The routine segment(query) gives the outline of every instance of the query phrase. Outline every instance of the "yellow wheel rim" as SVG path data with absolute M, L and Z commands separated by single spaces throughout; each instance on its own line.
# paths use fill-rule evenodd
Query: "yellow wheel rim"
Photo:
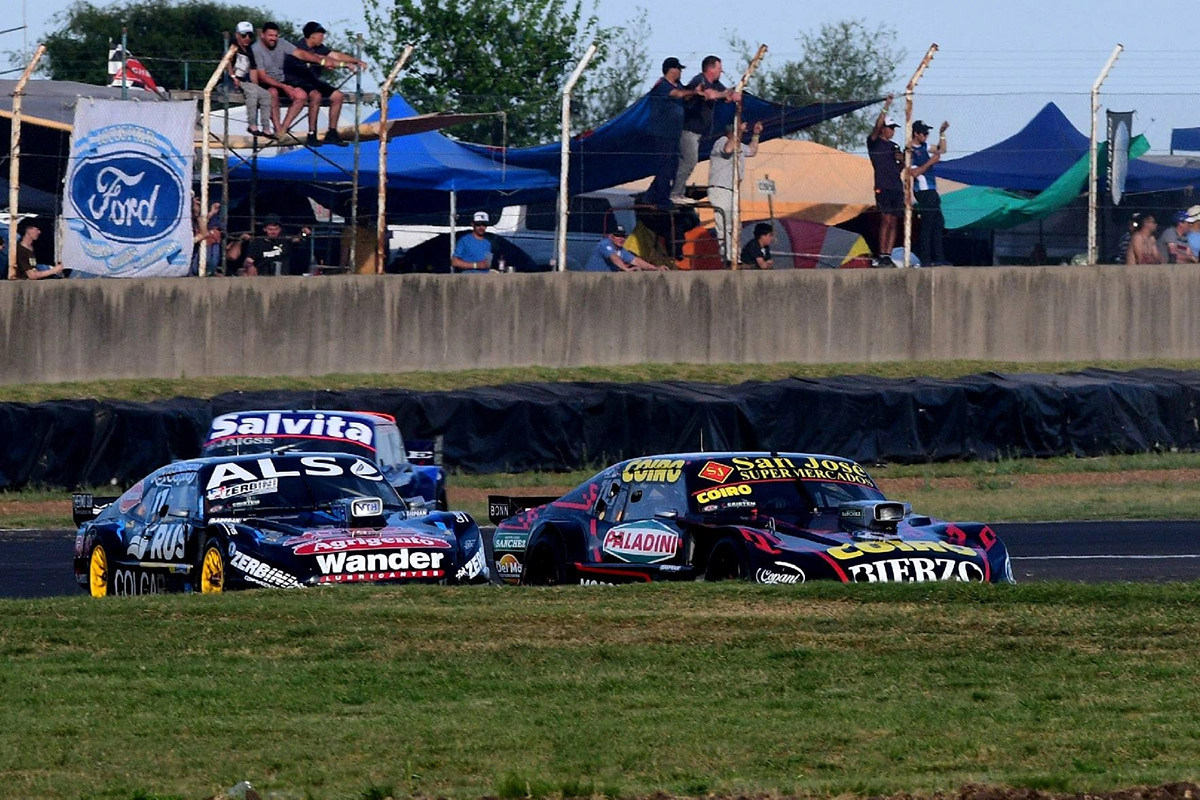
M 216 547 L 210 547 L 205 551 L 201 572 L 201 593 L 223 593 L 224 581 L 224 567 L 222 555 Z
M 109 578 L 106 553 L 102 545 L 97 545 L 93 548 L 89 562 L 89 584 L 91 596 L 96 597 L 106 596 L 108 592 Z

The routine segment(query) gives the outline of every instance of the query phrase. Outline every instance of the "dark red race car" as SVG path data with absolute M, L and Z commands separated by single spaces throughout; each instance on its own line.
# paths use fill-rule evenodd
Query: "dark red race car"
M 933 581 L 1014 582 L 1008 552 L 988 524 L 952 523 L 912 513 L 909 504 L 886 499 L 862 465 L 836 456 L 793 453 L 731 452 L 661 455 L 628 460 L 609 467 L 558 499 L 491 496 L 488 515 L 498 525 L 492 542 L 497 576 L 507 583 L 535 584 L 647 582 L 652 580 L 745 579 L 763 583 L 800 583 L 821 578 L 850 582 L 910 582 Z

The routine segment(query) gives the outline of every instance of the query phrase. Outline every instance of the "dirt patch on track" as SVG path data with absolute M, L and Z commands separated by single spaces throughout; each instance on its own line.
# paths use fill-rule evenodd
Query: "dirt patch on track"
M 869 800 L 1200 800 L 1200 785 L 1188 782 L 1181 782 L 1150 786 L 1136 787 L 1107 792 L 1060 793 L 1024 788 L 1015 788 L 977 784 L 969 784 L 954 792 L 941 792 L 930 795 L 914 795 L 905 793 L 888 796 L 873 797 Z M 760 794 L 727 796 L 723 800 L 791 800 L 775 795 Z M 642 798 L 631 798 L 628 800 L 690 800 L 662 793 L 656 793 Z M 486 797 L 481 800 L 498 800 L 491 797 Z
M 1170 470 L 1134 470 L 1123 472 L 1084 472 L 1010 475 L 1001 474 L 927 479 L 919 477 L 887 478 L 874 475 L 879 486 L 889 496 L 900 496 L 922 488 L 969 490 L 976 488 L 982 480 L 991 483 L 1008 483 L 1014 488 L 1035 488 L 1065 486 L 1118 486 L 1155 483 L 1200 483 L 1200 469 L 1174 469 Z

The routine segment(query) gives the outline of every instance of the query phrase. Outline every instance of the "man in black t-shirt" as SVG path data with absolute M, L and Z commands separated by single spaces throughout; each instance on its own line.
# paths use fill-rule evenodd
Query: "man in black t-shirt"
M 900 217 L 904 212 L 905 202 L 902 178 L 903 154 L 902 148 L 892 140 L 899 124 L 887 114 L 893 98 L 889 95 L 874 125 L 867 142 L 868 152 L 874 171 L 874 187 L 877 206 L 881 215 L 880 219 L 878 256 L 875 263 L 879 266 L 893 266 L 891 252 L 895 246 Z
M 770 223 L 760 222 L 755 225 L 753 238 L 743 247 L 740 257 L 740 264 L 753 268 L 768 270 L 773 269 L 773 258 L 770 247 L 774 239 L 773 227 Z
M 310 232 L 307 227 L 302 228 L 300 237 L 284 237 L 280 216 L 273 214 L 266 217 L 263 227 L 264 236 L 253 238 L 245 248 L 246 255 L 237 274 L 247 276 L 277 276 L 293 274 L 304 274 L 307 270 L 292 266 L 292 250 L 295 243 L 304 241 Z
M 293 50 L 317 56 L 316 61 L 301 58 L 292 53 L 287 55 L 284 60 L 285 82 L 307 92 L 308 101 L 309 131 L 306 142 L 307 146 L 317 146 L 316 121 L 319 107 L 323 97 L 329 100 L 329 125 L 323 143 L 346 146 L 337 131 L 338 122 L 345 95 L 321 78 L 327 63 L 342 65 L 355 69 L 366 67 L 366 63 L 346 54 L 332 50 L 324 44 L 326 31 L 319 22 L 309 21 L 303 28 L 303 39 L 295 45 Z

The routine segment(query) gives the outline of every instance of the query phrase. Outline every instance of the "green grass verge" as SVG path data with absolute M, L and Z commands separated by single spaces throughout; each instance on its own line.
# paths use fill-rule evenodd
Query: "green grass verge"
M 1200 778 L 1200 662 L 1194 655 L 1200 636 L 1200 584 L 967 586 L 950 585 L 769 587 L 693 584 L 643 587 L 500 588 L 352 587 L 286 593 L 0 602 L 0 797 L 211 797 L 243 779 L 285 798 L 440 797 L 450 798 L 733 793 L 869 795 L 950 790 L 974 782 L 1082 793 Z
M 1200 519 L 1200 453 L 1159 453 L 1093 458 L 1007 459 L 1002 461 L 912 465 L 870 465 L 870 471 L 891 497 L 910 502 L 916 511 L 950 520 L 1000 522 L 1108 519 Z M 538 473 L 474 475 L 453 474 L 449 481 L 451 506 L 472 514 L 483 524 L 488 519 L 484 490 L 501 493 L 544 494 L 579 483 L 596 472 L 592 469 L 565 473 Z M 70 492 L 34 490 L 0 493 L 0 528 L 70 528 Z M 892 491 L 886 484 L 893 479 L 915 479 L 915 487 Z M 114 494 L 111 487 L 94 490 L 101 495 Z M 1031 477 L 1044 479 L 1044 485 L 1029 485 Z M 1138 478 L 1125 483 L 1115 482 L 1136 473 Z
M 381 388 L 437 391 L 522 382 L 552 382 L 571 381 L 604 382 L 690 381 L 731 385 L 749 381 L 773 381 L 792 377 L 813 379 L 845 375 L 867 375 L 888 378 L 928 377 L 950 379 L 983 372 L 1018 373 L 1062 373 L 1097 368 L 1125 371 L 1147 367 L 1182 370 L 1200 370 L 1200 361 L 1162 360 L 1094 362 L 1005 362 L 960 360 L 928 362 L 915 361 L 856 364 L 660 364 L 562 369 L 535 367 L 471 370 L 456 372 L 412 372 L 387 375 L 334 375 L 302 377 L 242 377 L 114 380 L 72 383 L 0 386 L 0 402 L 38 402 L 57 399 L 103 398 L 145 401 L 167 399 L 179 396 L 205 398 L 233 391 L 283 390 L 314 391 Z

